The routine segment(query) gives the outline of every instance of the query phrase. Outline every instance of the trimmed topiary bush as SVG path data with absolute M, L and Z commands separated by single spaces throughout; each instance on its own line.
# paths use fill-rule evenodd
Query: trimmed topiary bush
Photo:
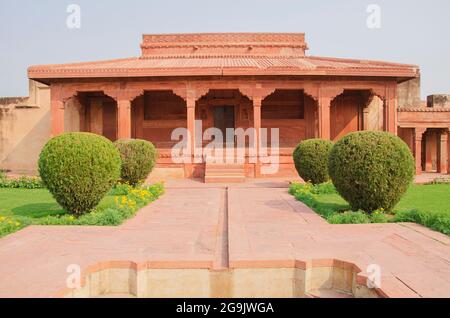
M 369 213 L 382 209 L 389 211 L 397 204 L 412 182 L 415 172 L 415 166 L 414 159 L 407 145 L 398 137 L 392 134 L 384 132 L 377 132 L 366 131 L 350 133 L 338 141 L 331 150 L 329 164 L 329 172 L 334 185 L 342 197 L 348 201 L 353 211 L 362 210 Z
M 154 168 L 158 154 L 156 149 L 153 144 L 147 141 L 138 139 L 131 139 L 127 140 L 119 140 L 115 142 L 115 144 L 120 154 L 122 160 L 121 171 L 121 181 L 134 186 L 144 181 Z
M 293 157 L 296 169 L 299 175 L 304 181 L 313 183 L 314 184 L 318 184 L 323 183 L 329 180 L 328 166 L 329 154 L 333 145 L 331 141 L 319 139 L 310 139 L 301 142 L 296 148 L 293 154 Z
M 69 213 L 80 215 L 90 211 L 97 206 L 119 178 L 121 161 L 119 153 L 112 142 L 101 136 L 89 133 L 82 133 L 76 132 L 64 134 L 53 138 L 43 147 L 38 163 L 40 175 L 44 184 L 52 194 L 56 201 Z

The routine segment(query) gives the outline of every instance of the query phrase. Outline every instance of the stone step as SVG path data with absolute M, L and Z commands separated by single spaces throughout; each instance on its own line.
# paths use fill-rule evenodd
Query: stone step
M 245 177 L 243 176 L 206 176 L 205 179 L 205 183 L 244 183 L 245 181 Z
M 206 172 L 208 172 L 208 174 L 216 174 L 227 173 L 231 173 L 244 174 L 245 170 L 243 169 L 210 169 Z
M 205 183 L 240 183 L 245 182 L 245 169 L 243 164 L 238 164 L 206 163 L 205 170 Z

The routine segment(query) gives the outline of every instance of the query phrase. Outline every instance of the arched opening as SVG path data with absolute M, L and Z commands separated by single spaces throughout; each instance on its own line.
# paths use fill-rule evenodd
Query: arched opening
M 153 91 L 145 91 L 143 95 L 136 98 L 131 105 L 132 116 L 131 123 L 132 132 L 131 134 L 133 138 L 143 139 L 151 142 L 159 149 L 164 150 L 171 149 L 176 142 L 171 140 L 171 136 L 174 129 L 183 127 L 187 128 L 187 122 L 186 103 L 182 98 L 176 95 L 170 90 L 157 90 Z
M 428 128 L 423 135 L 422 142 L 422 171 L 427 172 L 438 172 L 438 168 L 440 159 L 440 148 L 441 130 L 434 128 Z
M 211 89 L 207 94 L 203 96 L 197 101 L 196 108 L 196 119 L 202 121 L 202 133 L 203 133 L 210 128 L 218 128 L 222 133 L 224 142 L 235 145 L 235 138 L 228 140 L 226 138 L 226 129 L 233 129 L 242 128 L 245 130 L 248 128 L 253 127 L 252 112 L 253 114 L 253 103 L 237 89 Z M 203 140 L 203 146 L 211 141 Z M 248 145 L 248 140 L 246 140 L 246 144 Z
M 314 137 L 315 128 L 316 124 L 315 119 L 315 101 L 302 90 L 277 89 L 275 92 L 268 96 L 262 101 L 261 114 L 261 128 L 267 128 L 268 140 L 271 140 L 270 130 L 273 128 L 279 129 L 279 135 L 280 147 L 285 148 L 290 148 L 294 147 L 302 140 Z
M 71 99 L 73 104 L 79 109 L 78 124 L 72 123 L 70 127 L 74 129 L 79 128 L 76 130 L 71 131 L 82 131 L 94 133 L 104 136 L 112 141 L 117 140 L 117 102 L 112 98 L 106 95 L 102 92 L 79 92 L 76 97 Z M 73 113 L 66 108 L 67 116 L 71 116 Z M 74 116 L 71 121 L 77 118 L 77 116 Z
M 330 134 L 331 140 L 335 141 L 340 139 L 348 133 L 367 129 L 379 130 L 380 110 L 377 98 L 374 103 L 371 94 L 368 90 L 345 90 L 342 94 L 336 97 L 331 103 L 330 116 Z M 381 109 L 381 123 L 382 121 L 382 107 Z

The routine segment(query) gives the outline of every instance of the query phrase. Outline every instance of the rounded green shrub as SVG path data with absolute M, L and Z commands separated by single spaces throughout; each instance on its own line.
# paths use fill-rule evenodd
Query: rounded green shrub
M 408 147 L 398 136 L 385 132 L 377 132 L 365 131 L 361 132 L 350 133 L 338 141 L 331 150 L 329 162 L 329 172 L 334 185 L 342 197 L 348 201 L 353 211 L 362 210 L 369 213 L 381 209 L 389 211 L 397 204 L 412 182 L 415 172 L 415 166 L 414 159 Z
M 40 155 L 38 164 L 40 175 L 44 184 L 52 194 L 55 199 L 67 212 L 78 215 L 88 212 L 95 208 L 119 178 L 121 161 L 119 153 L 112 142 L 101 136 L 89 133 L 81 133 L 77 132 L 64 134 L 53 138 L 45 145 Z
M 296 169 L 299 175 L 304 181 L 313 183 L 314 184 L 318 184 L 323 183 L 329 180 L 328 166 L 329 154 L 333 145 L 331 141 L 319 139 L 310 139 L 301 142 L 296 148 L 293 154 L 293 157 Z
M 115 142 L 115 144 L 120 154 L 122 160 L 121 171 L 121 180 L 134 186 L 144 181 L 154 168 L 158 154 L 156 149 L 152 143 L 144 140 L 136 139 L 129 139 L 125 140 L 119 140 Z

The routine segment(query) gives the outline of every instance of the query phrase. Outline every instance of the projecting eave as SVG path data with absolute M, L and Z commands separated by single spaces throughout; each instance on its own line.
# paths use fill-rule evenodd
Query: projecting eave
M 312 76 L 367 77 L 388 77 L 402 81 L 420 76 L 419 66 L 404 64 L 375 61 L 318 57 L 278 56 L 274 57 L 268 56 L 155 56 L 151 57 L 129 58 L 95 62 L 31 66 L 28 70 L 28 78 L 45 82 L 54 79 L 119 78 L 159 77 L 196 76 Z

